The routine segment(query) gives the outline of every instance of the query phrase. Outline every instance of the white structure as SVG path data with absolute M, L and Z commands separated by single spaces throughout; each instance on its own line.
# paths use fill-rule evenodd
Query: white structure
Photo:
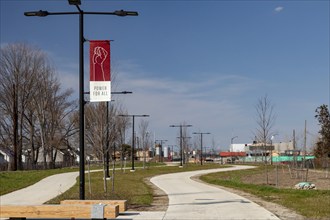
M 275 143 L 271 144 L 274 146 L 273 154 L 274 153 L 282 154 L 286 152 L 284 151 L 290 150 L 294 150 L 293 142 L 291 141 L 287 142 L 285 142 Z M 230 147 L 230 152 L 249 152 L 249 146 L 254 145 L 251 143 L 247 143 L 249 144 L 231 144 Z M 270 143 L 269 145 L 271 145 Z
M 7 163 L 11 162 L 10 161 L 10 154 L 9 156 L 10 152 L 8 151 L 3 150 L 5 149 L 0 149 L 0 164 Z
M 291 141 L 287 142 L 283 142 L 277 143 L 273 143 L 274 147 L 274 152 L 279 153 L 277 154 L 285 153 L 285 151 L 290 150 L 294 150 L 293 142 Z
M 169 154 L 169 147 L 164 147 L 164 158 L 168 158 Z
M 252 144 L 250 143 L 246 143 L 248 144 L 231 144 L 230 147 L 230 152 L 245 152 L 249 150 L 246 148 L 246 147 Z
M 159 156 L 160 155 L 160 151 L 161 149 L 159 145 L 156 145 L 155 149 L 156 147 L 156 156 Z

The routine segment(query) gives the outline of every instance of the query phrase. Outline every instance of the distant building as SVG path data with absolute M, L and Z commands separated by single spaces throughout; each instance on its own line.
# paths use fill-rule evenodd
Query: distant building
M 283 142 L 277 143 L 273 143 L 274 147 L 274 152 L 279 153 L 277 154 L 281 155 L 285 154 L 286 151 L 290 151 L 294 150 L 293 142 L 291 141 L 289 142 Z
M 250 143 L 247 143 L 243 144 L 231 144 L 230 147 L 230 152 L 245 152 L 247 151 L 246 147 L 252 144 Z
M 231 144 L 230 147 L 230 152 L 245 152 L 248 154 L 252 154 L 255 152 L 260 152 L 265 150 L 269 151 L 272 150 L 272 153 L 280 155 L 282 155 L 286 154 L 286 151 L 290 151 L 294 150 L 293 142 L 291 141 L 287 142 L 283 142 L 270 144 L 268 143 L 266 148 L 265 149 L 265 145 L 261 143 L 251 144 L 253 143 L 241 144 Z M 273 148 L 271 147 L 272 145 L 273 147 Z
M 152 152 L 148 150 L 146 150 L 138 149 L 136 152 L 136 156 L 139 161 L 144 161 L 144 158 L 146 161 L 150 161 L 151 160 L 151 156 Z
M 0 164 L 5 164 L 10 162 L 13 157 L 14 154 L 13 151 L 5 148 L 0 147 Z

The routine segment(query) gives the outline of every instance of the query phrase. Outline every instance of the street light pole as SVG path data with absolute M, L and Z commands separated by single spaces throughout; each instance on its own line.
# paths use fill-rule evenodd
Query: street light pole
M 80 126 L 79 131 L 80 149 L 79 153 L 80 163 L 79 185 L 80 199 L 83 200 L 85 199 L 85 166 L 84 139 L 85 139 L 84 132 L 85 125 L 84 124 L 84 103 L 85 105 L 84 96 L 84 42 L 85 42 L 83 34 L 84 29 L 83 20 L 84 16 L 83 12 L 79 7 L 77 4 L 76 6 L 79 11 L 79 107 L 80 111 L 79 116 Z
M 201 132 L 195 132 L 192 134 L 200 134 L 201 146 L 201 158 L 200 156 L 201 161 L 201 165 L 203 165 L 203 135 L 206 134 L 212 134 L 208 132 L 205 133 Z
M 131 157 L 132 163 L 131 172 L 134 172 L 135 171 L 134 162 L 134 156 L 135 140 L 135 117 L 149 117 L 149 115 L 120 115 L 118 116 L 125 117 L 132 117 L 132 142 Z
M 109 153 L 110 149 L 109 132 L 109 102 L 114 101 L 112 100 L 108 101 L 107 100 L 106 107 L 107 114 L 106 112 L 107 129 L 106 146 L 106 177 L 109 178 L 110 176 L 109 168 L 110 152 Z M 124 91 L 120 92 L 111 92 L 111 94 L 132 94 L 132 92 L 130 91 Z M 114 155 L 114 159 L 115 157 L 115 148 L 113 151 Z
M 84 44 L 85 40 L 83 35 L 84 31 L 84 24 L 83 26 L 84 18 L 84 14 L 105 15 L 130 16 L 137 16 L 138 14 L 137 12 L 127 11 L 122 10 L 113 12 L 85 12 L 81 10 L 79 6 L 82 2 L 79 0 L 68 0 L 69 4 L 77 6 L 78 12 L 51 12 L 39 10 L 39 11 L 24 12 L 24 16 L 35 16 L 44 17 L 50 15 L 68 15 L 79 14 L 79 143 L 80 141 L 79 148 L 79 162 L 80 166 L 79 177 L 79 183 L 80 199 L 83 200 L 85 199 L 85 170 L 84 163 L 85 159 L 84 146 L 84 103 L 85 105 L 84 96 Z
M 185 127 L 192 127 L 192 125 L 185 125 L 182 124 L 178 125 L 170 125 L 170 127 L 179 127 L 180 129 L 180 167 L 183 167 L 183 148 L 182 144 L 183 146 L 182 135 L 182 128 Z
M 273 165 L 273 161 L 272 160 L 273 156 L 272 155 L 273 141 L 275 137 L 277 134 L 275 134 L 271 136 L 271 144 L 270 148 L 271 146 L 270 160 L 271 165 Z
M 171 160 L 173 163 L 174 151 L 174 147 L 176 147 L 176 145 L 169 145 L 167 146 L 171 148 L 171 154 L 170 152 Z
M 187 154 L 186 150 L 189 150 L 186 148 L 190 145 L 188 144 L 187 143 L 186 139 L 190 139 L 192 137 L 187 137 L 182 135 L 182 137 L 178 137 L 176 138 L 182 139 L 182 158 L 183 156 L 182 161 L 184 165 L 187 161 L 186 152 Z

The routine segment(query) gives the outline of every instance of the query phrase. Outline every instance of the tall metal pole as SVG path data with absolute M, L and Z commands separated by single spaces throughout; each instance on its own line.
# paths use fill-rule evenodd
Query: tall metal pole
M 183 131 L 182 132 L 182 127 L 190 127 L 193 125 L 185 125 L 181 124 L 179 125 L 170 125 L 170 127 L 179 127 L 180 129 L 180 158 L 181 156 L 180 161 L 180 167 L 184 166 L 183 165 L 183 143 L 182 139 L 183 139 L 182 135 Z
M 84 22 L 83 18 L 84 14 L 105 15 L 128 16 L 138 16 L 138 13 L 133 11 L 126 11 L 122 10 L 113 12 L 85 12 L 81 10 L 79 6 L 82 2 L 78 0 L 69 0 L 69 4 L 77 6 L 78 12 L 50 12 L 41 10 L 37 11 L 24 12 L 24 16 L 35 16 L 44 17 L 50 15 L 68 15 L 79 14 L 79 143 L 80 141 L 79 148 L 80 168 L 79 177 L 79 181 L 80 199 L 83 200 L 85 199 L 85 164 L 84 141 L 84 103 L 85 105 L 84 96 L 84 44 L 85 40 L 83 34 L 84 33 L 83 26 L 83 22 Z
M 182 132 L 182 125 L 180 125 L 180 165 L 182 168 L 183 164 L 183 147 Z
M 83 25 L 83 18 L 84 14 L 82 10 L 77 6 L 78 9 L 80 13 L 79 16 L 79 109 L 80 107 L 79 114 L 79 119 L 80 123 L 79 128 L 79 135 L 80 145 L 79 149 L 80 153 L 80 178 L 79 182 L 80 196 L 80 200 L 84 200 L 85 198 L 85 167 L 84 138 L 84 46 Z
M 109 167 L 109 159 L 110 155 L 109 154 L 110 148 L 109 131 L 109 102 L 110 101 L 106 102 L 106 124 L 107 122 L 106 129 L 107 129 L 106 136 L 107 134 L 106 139 L 106 157 L 105 155 L 106 159 L 105 161 L 106 165 L 106 177 L 110 178 Z
M 201 165 L 203 165 L 203 133 L 199 134 L 201 135 Z
M 200 153 L 201 157 L 200 155 L 201 162 L 201 165 L 203 165 L 203 134 L 212 134 L 208 132 L 207 133 L 199 132 L 195 132 L 192 134 L 200 134 L 201 138 L 200 136 L 201 144 L 201 155 Z
M 106 115 L 107 129 L 106 146 L 106 166 L 106 177 L 110 178 L 110 173 L 109 171 L 110 167 L 109 163 L 110 157 L 110 153 L 111 147 L 110 149 L 109 131 L 110 127 L 109 110 L 109 105 L 111 101 L 113 101 L 114 100 L 110 100 L 106 102 L 106 111 L 107 111 Z M 132 92 L 130 91 L 124 91 L 120 92 L 111 92 L 111 94 L 132 94 Z M 114 164 L 116 159 L 115 152 L 115 145 L 113 145 L 113 150 L 111 153 L 111 156 L 113 151 L 114 158 L 113 160 Z M 114 177 L 113 175 L 112 181 L 114 181 Z
M 135 115 L 133 115 L 132 118 L 133 121 L 132 124 L 133 122 L 132 127 L 133 125 L 132 132 L 132 145 L 131 154 L 132 162 L 132 166 L 131 170 L 132 172 L 135 171 L 134 162 L 134 156 L 135 140 L 135 129 L 134 131 L 135 123 Z
M 134 164 L 134 156 L 135 140 L 135 117 L 149 117 L 149 115 L 119 115 L 117 116 L 126 117 L 132 117 L 133 122 L 132 123 L 132 145 L 131 152 L 132 166 L 131 171 L 133 172 L 135 171 Z
M 305 162 L 306 158 L 306 154 L 307 148 L 306 150 L 307 142 L 307 120 L 305 120 L 304 136 L 304 148 L 303 146 L 304 150 L 303 148 L 304 152 L 304 167 L 305 169 L 305 165 L 306 161 Z

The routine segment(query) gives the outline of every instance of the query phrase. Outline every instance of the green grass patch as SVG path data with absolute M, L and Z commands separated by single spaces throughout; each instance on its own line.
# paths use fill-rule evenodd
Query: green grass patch
M 213 173 L 202 176 L 201 179 L 206 182 L 217 185 L 223 186 L 240 190 L 257 196 L 267 201 L 273 202 L 277 203 L 297 212 L 306 217 L 311 218 L 328 218 L 330 215 L 330 190 L 306 190 L 284 189 L 280 189 L 272 186 L 264 185 L 249 184 L 245 183 L 241 180 L 244 176 L 251 176 L 265 171 L 263 167 L 260 167 L 255 169 L 225 172 Z
M 4 171 L 0 172 L 0 196 L 9 193 L 26 187 L 34 184 L 44 178 L 52 175 L 61 173 L 79 171 L 79 168 L 75 167 L 76 168 L 67 168 L 55 169 L 43 170 L 21 171 Z M 151 162 L 144 165 L 147 167 L 152 167 L 166 165 L 163 163 L 155 163 Z M 102 165 L 98 165 L 92 164 L 89 169 L 93 170 L 102 169 Z M 143 167 L 143 162 L 136 162 L 135 165 L 137 167 Z M 115 166 L 116 168 L 120 168 L 121 166 L 120 162 L 117 162 Z M 125 167 L 131 167 L 131 163 L 127 163 Z M 87 165 L 85 169 L 87 172 Z M 110 162 L 110 168 L 112 165 Z
M 190 165 L 181 169 L 177 166 L 164 166 L 160 167 L 154 166 L 144 169 L 138 168 L 135 172 L 116 170 L 115 173 L 114 190 L 112 190 L 112 180 L 107 181 L 107 193 L 104 189 L 103 172 L 90 173 L 90 186 L 89 184 L 88 173 L 85 177 L 86 181 L 85 199 L 120 199 L 127 200 L 129 208 L 130 207 L 150 206 L 153 200 L 153 190 L 145 183 L 145 179 L 158 175 L 177 172 L 193 171 L 196 170 L 218 168 L 225 167 L 218 164 L 206 164 L 202 166 L 198 165 Z M 65 199 L 79 199 L 79 188 L 78 183 L 63 194 L 47 203 L 56 204 Z
M 50 176 L 56 174 L 68 172 L 78 171 L 78 169 L 76 168 L 65 168 L 61 169 L 44 170 L 22 171 L 12 171 L 0 172 L 0 195 L 2 195 L 21 189 L 33 184 L 48 176 Z
M 243 177 L 250 176 L 264 172 L 264 167 L 254 169 L 214 173 L 208 174 L 201 177 L 202 180 L 209 183 L 241 190 L 257 196 L 267 201 L 274 202 L 296 211 L 302 215 L 312 219 L 321 218 L 326 218 L 330 216 L 330 190 L 307 190 L 279 189 L 275 187 L 266 185 L 247 184 L 242 181 Z M 136 167 L 136 172 L 132 173 L 128 170 L 124 172 L 120 170 L 115 171 L 114 191 L 112 188 L 112 181 L 107 181 L 107 193 L 104 189 L 103 172 L 94 172 L 90 173 L 90 185 L 87 173 L 85 177 L 85 195 L 86 199 L 123 199 L 128 201 L 129 207 L 150 206 L 153 200 L 152 189 L 143 181 L 147 178 L 162 174 L 224 167 L 217 164 L 190 165 L 183 168 L 164 166 L 160 163 L 153 163 L 147 164 L 146 169 L 141 169 L 142 163 L 135 163 Z M 32 171 L 0 172 L 0 195 L 4 194 L 29 186 L 50 175 L 67 172 L 78 171 L 78 168 L 67 168 L 63 169 Z M 73 187 L 64 193 L 47 203 L 55 204 L 66 199 L 79 199 L 79 186 L 78 181 Z M 92 166 L 90 170 L 102 168 L 100 166 Z M 130 168 L 131 164 L 127 162 L 126 167 Z M 117 169 L 121 165 L 116 165 Z

